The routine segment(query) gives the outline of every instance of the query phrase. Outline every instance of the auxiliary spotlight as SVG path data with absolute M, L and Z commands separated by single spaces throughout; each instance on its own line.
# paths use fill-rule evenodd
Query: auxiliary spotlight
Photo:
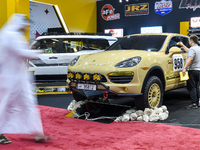
M 78 80 L 82 79 L 82 74 L 80 73 L 76 73 L 75 75 L 75 79 Z
M 85 73 L 83 76 L 83 78 L 85 81 L 89 81 L 91 79 L 91 75 L 89 73 Z
M 68 72 L 68 76 L 69 80 L 73 80 L 75 76 L 73 72 Z
M 101 80 L 101 75 L 97 73 L 93 74 L 93 81 L 98 82 L 102 81 Z

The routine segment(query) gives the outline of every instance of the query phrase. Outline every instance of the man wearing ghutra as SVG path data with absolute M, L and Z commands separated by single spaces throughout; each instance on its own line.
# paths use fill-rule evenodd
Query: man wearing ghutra
M 25 31 L 26 31 L 29 24 L 25 16 L 21 14 L 14 14 L 6 24 L 2 28 L 0 31 L 0 144 L 9 144 L 12 142 L 6 138 L 4 134 L 34 134 L 36 142 L 46 141 L 50 138 L 43 133 L 43 129 L 41 119 L 40 112 L 36 105 L 37 100 L 32 93 L 32 88 L 29 75 L 26 69 L 26 63 L 25 59 L 29 59 L 36 58 L 38 53 L 41 53 L 41 51 L 28 50 L 28 43 L 24 35 Z

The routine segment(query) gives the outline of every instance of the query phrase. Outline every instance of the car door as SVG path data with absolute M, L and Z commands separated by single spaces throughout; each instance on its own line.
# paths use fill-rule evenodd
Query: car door
M 37 75 L 58 75 L 59 73 L 58 63 L 60 53 L 59 55 L 59 50 L 60 52 L 59 43 L 59 39 L 57 38 L 53 38 L 49 39 L 42 39 L 35 41 L 31 47 L 31 49 L 42 50 L 45 52 L 41 54 L 39 54 L 37 59 L 33 59 L 29 60 L 29 70 L 33 70 L 35 71 L 34 74 Z
M 187 37 L 177 36 L 173 36 L 175 37 L 172 37 L 168 44 L 167 51 L 166 49 L 166 54 L 168 58 L 167 60 L 168 62 L 167 66 L 166 75 L 167 89 L 165 90 L 168 90 L 184 86 L 185 85 L 185 81 L 180 81 L 180 73 L 182 70 L 184 66 L 186 60 L 187 52 L 186 54 L 182 48 L 182 52 L 177 54 L 173 54 L 173 56 L 169 57 L 169 50 L 170 48 L 175 46 L 176 47 L 181 48 L 177 43 L 181 41 L 182 41 L 187 47 L 189 42 Z

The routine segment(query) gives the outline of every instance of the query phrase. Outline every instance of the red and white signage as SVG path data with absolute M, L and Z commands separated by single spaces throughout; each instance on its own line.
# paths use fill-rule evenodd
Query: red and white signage
M 199 0 L 194 0 L 196 1 L 190 0 L 181 0 L 179 7 L 179 9 L 193 9 L 193 11 L 198 10 L 196 9 L 200 8 L 200 4 Z
M 103 6 L 101 10 L 101 15 L 104 20 L 109 21 L 113 20 L 120 19 L 120 14 L 118 13 L 114 14 L 114 10 L 115 10 L 112 5 L 108 4 L 107 4 Z
M 106 29 L 105 28 L 104 33 L 111 33 L 112 35 L 112 37 L 123 37 L 123 29 L 119 28 L 121 29 Z
M 199 28 L 200 26 L 200 17 L 192 17 L 190 20 L 190 24 L 191 28 Z

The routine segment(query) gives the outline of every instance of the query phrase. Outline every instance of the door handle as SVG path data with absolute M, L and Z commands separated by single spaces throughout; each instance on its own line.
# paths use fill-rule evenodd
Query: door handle
M 53 57 L 49 57 L 49 59 L 58 59 L 58 57 L 52 56 Z

